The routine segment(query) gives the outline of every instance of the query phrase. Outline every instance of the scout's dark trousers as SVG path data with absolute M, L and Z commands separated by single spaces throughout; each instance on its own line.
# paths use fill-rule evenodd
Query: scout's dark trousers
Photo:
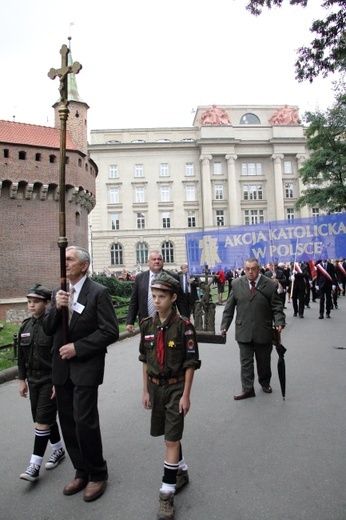
M 98 399 L 98 386 L 75 386 L 70 379 L 65 385 L 55 385 L 59 417 L 60 423 L 65 444 L 73 465 L 76 471 L 76 477 L 88 479 L 92 481 L 106 480 L 108 475 L 106 462 L 103 458 L 102 448 L 102 444 L 97 403 Z

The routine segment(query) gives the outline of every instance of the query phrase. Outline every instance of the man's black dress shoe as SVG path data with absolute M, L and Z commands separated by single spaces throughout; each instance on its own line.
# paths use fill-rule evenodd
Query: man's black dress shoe
M 234 396 L 234 400 L 241 400 L 253 397 L 255 397 L 255 393 L 253 389 L 250 391 L 244 391 Z
M 266 386 L 263 386 L 262 388 L 263 392 L 267 393 L 268 394 L 272 393 L 272 389 L 270 385 Z
M 327 314 L 326 317 L 329 318 L 331 317 L 330 314 Z
M 319 319 L 323 319 L 324 317 L 325 316 L 321 315 L 320 314 Z

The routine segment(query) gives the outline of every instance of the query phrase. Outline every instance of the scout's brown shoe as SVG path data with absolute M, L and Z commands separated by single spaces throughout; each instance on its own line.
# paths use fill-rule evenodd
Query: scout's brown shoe
M 89 481 L 84 491 L 84 501 L 89 502 L 93 501 L 100 497 L 104 492 L 106 488 L 107 482 L 107 480 L 103 480 L 101 481 Z
M 160 506 L 159 509 L 157 516 L 157 520 L 174 520 L 174 506 L 173 508 L 174 500 L 174 493 L 164 493 L 160 492 L 159 499 Z
M 182 469 L 178 470 L 176 484 L 175 494 L 178 494 L 184 486 L 188 484 L 189 482 L 189 478 L 188 471 L 186 470 L 180 470 Z

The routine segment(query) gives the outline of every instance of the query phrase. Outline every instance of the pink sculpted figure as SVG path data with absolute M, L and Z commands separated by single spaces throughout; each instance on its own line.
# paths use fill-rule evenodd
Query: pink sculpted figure
M 270 120 L 269 118 L 269 123 L 272 125 L 289 125 L 298 124 L 298 118 L 297 109 L 291 108 L 289 108 L 287 104 L 283 108 L 279 109 L 278 108 Z
M 213 105 L 212 108 L 208 109 L 202 113 L 200 120 L 201 126 L 219 125 L 223 125 L 228 126 L 232 124 L 227 113 L 224 109 L 219 108 L 215 105 Z

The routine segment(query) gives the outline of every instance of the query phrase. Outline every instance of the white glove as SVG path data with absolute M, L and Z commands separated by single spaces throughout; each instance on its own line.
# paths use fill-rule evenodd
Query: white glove
M 291 274 L 291 278 L 290 276 L 291 281 L 294 281 L 295 279 L 294 273 L 292 276 Z
M 332 290 L 335 291 L 336 287 L 335 285 L 332 285 Z
M 294 270 L 292 271 L 293 275 L 297 274 L 297 272 L 298 271 Z
M 319 290 L 319 286 L 317 285 L 315 285 L 315 289 L 318 291 Z

